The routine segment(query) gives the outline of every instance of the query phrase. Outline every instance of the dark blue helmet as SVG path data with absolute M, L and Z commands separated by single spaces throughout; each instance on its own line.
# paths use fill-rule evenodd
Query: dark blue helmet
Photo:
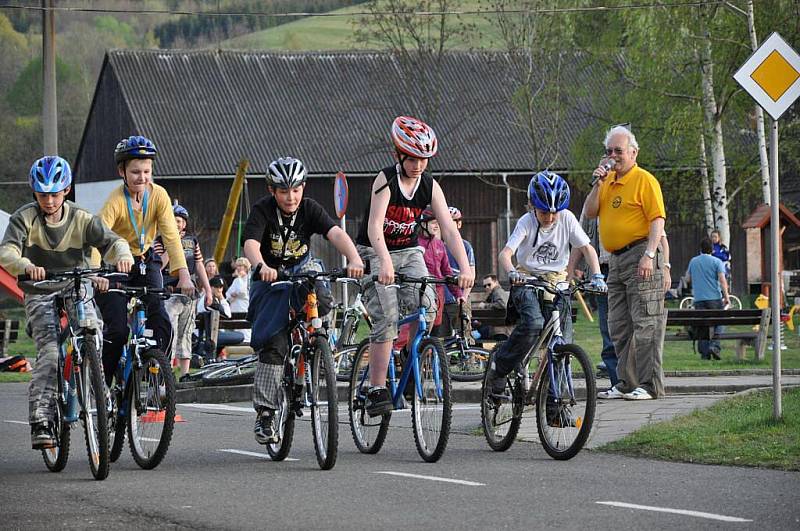
M 35 161 L 32 166 L 29 173 L 29 182 L 31 187 L 35 192 L 46 193 L 55 193 L 64 190 L 70 186 L 72 181 L 72 175 L 69 163 L 64 159 L 58 156 L 45 156 Z
M 187 209 L 181 205 L 176 203 L 173 207 L 173 213 L 175 217 L 181 217 L 188 222 L 189 218 L 189 214 Z
M 158 151 L 152 141 L 142 136 L 131 136 L 121 140 L 117 145 L 115 149 L 115 160 L 118 164 L 125 161 L 135 159 L 154 159 Z
M 545 170 L 534 175 L 529 184 L 528 189 L 528 195 L 530 203 L 537 209 L 549 212 L 557 212 L 568 208 L 570 199 L 570 190 L 568 185 L 562 177 L 555 173 Z

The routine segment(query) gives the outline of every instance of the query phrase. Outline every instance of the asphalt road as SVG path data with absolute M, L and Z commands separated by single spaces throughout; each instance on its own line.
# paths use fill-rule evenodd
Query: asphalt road
M 345 411 L 340 412 L 339 458 L 333 471 L 319 471 L 314 455 L 309 422 L 299 422 L 289 460 L 273 463 L 252 437 L 253 414 L 248 403 L 179 405 L 179 412 L 187 422 L 177 424 L 173 442 L 165 461 L 154 471 L 139 470 L 127 450 L 113 466 L 108 480 L 95 482 L 89 472 L 82 432 L 74 430 L 69 465 L 57 475 L 46 471 L 39 452 L 30 451 L 25 386 L 4 385 L 0 387 L 0 529 L 70 529 L 104 527 L 143 529 L 165 528 L 394 529 L 580 528 L 675 529 L 697 528 L 800 529 L 800 473 L 662 462 L 585 451 L 569 462 L 555 462 L 535 443 L 519 441 L 506 453 L 492 453 L 478 432 L 479 412 L 474 404 L 455 405 L 454 430 L 443 458 L 436 465 L 423 463 L 415 450 L 408 412 L 395 412 L 385 447 L 376 455 L 362 455 L 353 447 Z

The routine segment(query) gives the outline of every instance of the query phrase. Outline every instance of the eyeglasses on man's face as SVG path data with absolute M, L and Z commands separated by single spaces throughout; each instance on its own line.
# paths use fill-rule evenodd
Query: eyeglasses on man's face
M 485 288 L 489 288 L 491 287 L 491 283 L 483 283 L 483 287 Z
M 614 147 L 616 148 L 607 148 L 605 149 L 605 153 L 608 157 L 609 156 L 613 154 L 620 155 L 626 153 L 627 149 L 619 147 Z

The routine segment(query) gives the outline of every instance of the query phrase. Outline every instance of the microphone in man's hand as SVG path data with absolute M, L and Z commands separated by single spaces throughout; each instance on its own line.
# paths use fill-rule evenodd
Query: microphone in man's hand
M 602 168 L 607 172 L 611 171 L 614 167 L 616 163 L 615 159 L 610 158 L 600 165 L 601 169 Z

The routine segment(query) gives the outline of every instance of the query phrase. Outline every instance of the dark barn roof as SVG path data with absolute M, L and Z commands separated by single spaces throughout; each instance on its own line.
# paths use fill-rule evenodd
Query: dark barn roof
M 505 53 L 450 52 L 424 71 L 431 85 L 440 88 L 424 94 L 403 84 L 401 60 L 383 52 L 303 53 L 223 51 L 119 50 L 107 53 L 76 162 L 77 181 L 84 182 L 112 179 L 115 174 L 111 154 L 118 138 L 136 133 L 152 137 L 160 151 L 157 167 L 159 177 L 232 175 L 240 158 L 250 158 L 250 173 L 262 173 L 272 158 L 290 154 L 303 159 L 312 174 L 329 175 L 341 169 L 351 173 L 373 174 L 390 161 L 389 126 L 396 114 L 412 114 L 429 122 L 440 136 L 440 154 L 435 161 L 436 172 L 488 172 L 529 170 L 536 165 L 518 115 L 511 103 L 516 84 L 512 67 L 515 58 Z M 592 122 L 589 95 L 573 96 L 559 106 L 564 115 L 553 168 L 569 168 L 569 148 L 583 129 Z M 572 56 L 561 65 L 558 82 L 571 87 L 587 86 L 591 69 Z M 426 95 L 441 94 L 439 103 L 426 102 Z

